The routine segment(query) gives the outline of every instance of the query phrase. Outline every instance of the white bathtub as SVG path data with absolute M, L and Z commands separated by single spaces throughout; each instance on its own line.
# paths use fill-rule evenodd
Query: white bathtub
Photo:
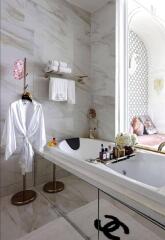
M 133 179 L 142 183 L 150 186 L 159 188 L 165 186 L 165 156 L 148 153 L 137 152 L 135 156 L 130 158 L 130 159 L 115 163 L 110 163 L 107 167 L 131 179 Z M 75 150 L 72 150 L 68 143 L 64 140 L 59 144 L 59 148 L 64 152 L 69 155 L 75 157 L 79 160 L 83 160 L 94 159 L 98 158 L 100 149 L 101 149 L 101 143 L 102 145 L 103 143 L 104 147 L 108 147 L 110 144 L 113 148 L 114 144 L 112 142 L 108 142 L 104 141 L 90 139 L 80 138 L 80 145 L 79 149 Z
M 138 152 L 135 158 L 114 164 L 107 165 L 108 167 L 101 163 L 95 164 L 85 160 L 98 157 L 102 142 L 105 148 L 113 143 L 100 140 L 93 140 L 85 138 L 80 138 L 80 148 L 76 150 L 72 150 L 65 140 L 59 143 L 59 146 L 55 148 L 46 148 L 44 153 L 41 153 L 43 157 L 53 162 L 100 189 L 107 193 L 125 201 L 134 207 L 146 213 L 164 224 L 165 224 L 165 180 L 164 176 L 165 170 L 165 157 L 158 154 L 154 154 L 146 152 Z M 124 169 L 126 173 L 126 176 L 122 174 Z
M 114 143 L 110 142 L 93 139 L 84 138 L 80 138 L 80 145 L 79 149 L 75 150 L 72 150 L 71 148 L 66 141 L 67 140 L 63 140 L 63 141 L 59 143 L 59 149 L 60 149 L 67 154 L 71 155 L 71 156 L 75 157 L 80 160 L 80 159 L 82 160 L 93 159 L 98 158 L 100 149 L 101 149 L 101 144 L 105 145 L 104 146 L 104 147 L 108 147 L 110 145 L 114 146 Z

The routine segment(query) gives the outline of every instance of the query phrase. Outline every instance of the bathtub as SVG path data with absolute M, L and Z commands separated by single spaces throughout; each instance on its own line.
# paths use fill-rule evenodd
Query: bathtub
M 128 178 L 136 180 L 144 184 L 146 184 L 150 186 L 157 187 L 159 188 L 165 186 L 165 156 L 161 155 L 151 154 L 147 153 L 137 152 L 136 155 L 128 159 L 124 160 L 120 162 L 111 163 L 107 165 L 106 166 L 122 175 L 127 176 Z M 104 141 L 96 140 L 81 138 L 80 141 L 80 146 L 77 150 L 73 150 L 68 144 L 66 140 L 62 141 L 59 145 L 59 147 L 62 151 L 71 156 L 75 157 L 79 160 L 82 160 L 87 161 L 91 159 L 95 159 L 98 158 L 100 149 L 102 143 L 107 148 L 110 144 L 112 148 L 115 145 L 111 142 L 108 142 Z
M 165 157 L 160 154 L 154 154 L 143 151 L 143 152 L 138 151 L 135 157 L 117 163 L 106 165 L 99 163 L 91 163 L 87 160 L 97 158 L 102 144 L 106 147 L 110 145 L 114 147 L 114 143 L 100 140 L 96 140 L 84 138 L 80 138 L 80 147 L 76 150 L 71 149 L 71 148 L 65 140 L 59 143 L 58 147 L 46 147 L 45 151 L 42 154 L 43 157 L 65 169 L 75 175 L 99 189 L 122 200 L 124 199 L 128 203 L 140 211 L 144 212 L 165 225 Z
M 64 141 L 60 142 L 58 147 L 64 152 L 69 155 L 75 157 L 80 160 L 83 160 L 94 159 L 98 158 L 100 149 L 101 149 L 101 144 L 105 145 L 104 146 L 104 148 L 110 146 L 110 144 L 113 148 L 114 144 L 115 143 L 110 142 L 93 139 L 84 138 L 80 138 L 79 140 L 80 142 L 80 146 L 77 150 L 73 150 L 68 144 L 65 139 Z
M 115 171 L 130 178 L 140 182 L 149 186 L 154 186 L 152 187 L 160 188 L 165 186 L 165 156 L 161 155 L 151 154 L 139 152 L 137 152 L 135 156 L 126 160 L 113 164 L 109 164 L 108 167 L 109 167 Z

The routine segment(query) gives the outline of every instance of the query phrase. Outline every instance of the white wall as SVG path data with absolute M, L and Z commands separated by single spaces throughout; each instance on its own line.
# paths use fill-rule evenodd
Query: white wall
M 155 24 L 151 26 L 153 26 L 153 31 L 154 33 L 152 37 L 151 43 L 148 43 L 149 55 L 149 104 L 148 108 L 149 114 L 153 120 L 159 132 L 161 132 L 165 133 L 165 29 L 162 31 L 160 27 Z M 164 82 L 164 88 L 159 91 L 155 90 L 154 84 L 155 80 L 160 80 Z

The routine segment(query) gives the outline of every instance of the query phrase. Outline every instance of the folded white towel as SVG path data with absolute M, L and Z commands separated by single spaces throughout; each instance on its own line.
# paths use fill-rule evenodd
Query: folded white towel
M 68 80 L 68 103 L 73 104 L 75 104 L 75 81 L 71 80 Z
M 61 73 L 72 73 L 72 69 L 71 68 L 61 67 L 60 65 L 59 70 Z
M 45 70 L 45 72 L 49 72 L 53 71 L 57 72 L 59 70 L 58 66 L 52 66 L 54 65 L 50 66 L 47 66 Z
M 60 61 L 59 63 L 60 67 L 62 67 L 67 68 L 68 66 L 69 65 L 65 62 Z
M 49 60 L 48 63 L 51 67 L 52 65 L 55 66 L 59 66 L 59 61 L 55 60 Z
M 67 101 L 68 97 L 67 94 L 68 96 L 68 80 L 59 78 L 50 78 L 49 87 L 49 99 L 55 101 Z

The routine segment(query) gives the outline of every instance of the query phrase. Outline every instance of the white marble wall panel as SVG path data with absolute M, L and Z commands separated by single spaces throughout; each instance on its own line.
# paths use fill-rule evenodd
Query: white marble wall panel
M 76 104 L 72 105 L 64 103 L 48 102 L 48 91 L 49 81 L 44 78 L 44 69 L 47 62 L 51 59 L 63 60 L 69 63 L 75 73 L 90 75 L 90 15 L 84 11 L 68 3 L 64 0 L 2 0 L 1 8 L 1 17 L 2 21 L 1 26 L 1 101 L 1 118 L 0 116 L 1 129 L 3 128 L 6 115 L 9 104 L 19 98 L 23 90 L 23 80 L 13 80 L 12 71 L 14 61 L 19 58 L 27 57 L 27 70 L 29 74 L 27 78 L 29 89 L 33 93 L 33 98 L 42 103 L 45 116 L 46 131 L 49 138 L 55 136 L 59 139 L 72 136 L 87 136 L 88 132 L 88 123 L 86 114 L 91 102 L 91 98 L 89 88 L 89 82 L 82 86 L 77 84 L 76 89 Z M 18 163 L 19 155 L 14 155 L 10 161 L 5 162 L 3 153 L 2 151 L 0 164 L 1 174 L 1 183 L 0 187 L 2 194 L 7 194 L 21 189 L 22 180 L 21 173 Z M 39 183 L 50 179 L 51 165 L 43 160 L 38 160 L 38 169 L 37 174 Z M 29 184 L 32 184 L 32 174 L 28 177 Z M 64 175 L 60 169 L 59 173 L 60 177 Z
M 48 138 L 55 136 L 60 140 L 67 137 L 77 136 L 84 137 L 88 136 L 88 124 L 87 113 L 88 109 L 92 106 L 96 108 L 99 125 L 98 129 L 99 137 L 105 139 L 114 139 L 115 111 L 115 1 L 112 1 L 104 7 L 91 15 L 83 10 L 70 4 L 64 0 L 2 0 L 1 31 L 1 108 L 0 127 L 3 128 L 6 115 L 9 104 L 19 98 L 23 90 L 23 81 L 14 80 L 12 74 L 13 63 L 18 58 L 27 58 L 27 65 L 29 90 L 33 93 L 33 98 L 42 103 L 45 117 L 46 132 Z M 48 96 L 49 80 L 44 78 L 44 69 L 47 61 L 51 59 L 62 60 L 68 62 L 75 73 L 89 75 L 89 79 L 85 81 L 85 85 L 76 84 L 76 104 L 74 105 L 63 103 L 48 101 Z M 19 156 L 14 155 L 10 161 L 5 162 L 3 153 L 2 151 L 0 165 L 2 171 L 0 188 L 3 195 L 15 191 L 20 190 L 22 182 L 21 172 L 18 164 Z M 37 166 L 37 183 L 41 183 L 50 179 L 51 164 L 39 158 Z M 28 175 L 28 182 L 30 186 L 33 182 L 32 175 Z M 69 174 L 59 170 L 59 177 Z
M 93 105 L 96 110 L 97 114 L 98 122 L 98 134 L 100 139 L 114 140 L 115 134 L 115 1 L 111 1 L 102 8 L 97 11 L 92 15 L 91 22 L 91 67 L 92 93 Z

